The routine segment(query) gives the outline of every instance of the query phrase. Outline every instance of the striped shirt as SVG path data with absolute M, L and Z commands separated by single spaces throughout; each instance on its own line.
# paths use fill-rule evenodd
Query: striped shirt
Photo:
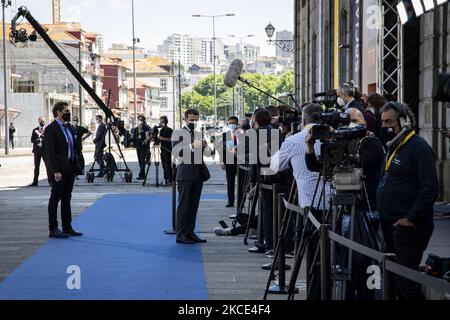
M 271 169 L 276 172 L 287 170 L 291 163 L 293 171 L 297 184 L 299 204 L 301 208 L 311 207 L 314 196 L 314 192 L 319 178 L 319 173 L 309 171 L 306 166 L 305 155 L 307 151 L 307 147 L 305 139 L 313 125 L 312 124 L 305 127 L 305 129 L 297 134 L 286 139 L 281 148 L 273 157 L 271 161 Z M 329 209 L 330 185 L 327 181 L 325 189 L 325 208 Z M 318 209 L 318 201 L 323 188 L 323 181 L 321 181 L 318 190 L 313 207 Z M 316 154 L 320 154 L 320 147 L 321 143 L 317 141 L 314 147 Z M 319 209 L 324 209 L 322 197 Z

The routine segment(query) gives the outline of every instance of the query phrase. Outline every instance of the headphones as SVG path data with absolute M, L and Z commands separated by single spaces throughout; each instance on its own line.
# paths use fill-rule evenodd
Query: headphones
M 406 129 L 409 131 L 414 129 L 415 124 L 413 124 L 413 120 L 408 113 L 407 109 L 401 104 L 397 102 L 389 102 L 387 105 L 395 110 L 398 114 L 398 118 L 400 126 L 400 129 Z

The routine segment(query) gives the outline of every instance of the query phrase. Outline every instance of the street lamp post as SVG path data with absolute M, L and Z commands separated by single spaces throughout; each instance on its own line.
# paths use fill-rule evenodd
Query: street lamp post
M 292 53 L 295 51 L 295 47 L 294 40 L 272 40 L 275 31 L 275 27 L 269 22 L 265 29 L 267 35 L 269 39 L 267 42 L 268 42 L 275 45 L 285 52 L 289 52 Z
M 134 0 L 132 0 L 132 27 L 133 47 L 133 69 L 134 93 L 134 125 L 138 124 L 137 123 L 137 94 L 136 75 L 136 55 L 135 57 L 136 43 L 140 41 L 135 36 L 135 29 L 134 8 Z
M 249 38 L 255 36 L 252 34 L 244 36 L 229 35 L 229 37 L 240 39 L 240 48 L 238 54 L 239 59 L 242 61 L 244 60 L 243 57 L 244 48 L 243 45 L 243 39 Z M 243 107 L 241 104 L 243 100 L 239 95 L 239 101 L 237 111 L 236 113 L 239 114 L 240 117 L 243 117 Z M 239 94 L 241 93 L 241 89 L 239 85 L 238 86 Z M 234 87 L 233 90 L 233 97 L 234 97 L 235 89 Z M 234 100 L 233 98 L 233 110 L 234 110 Z M 234 114 L 235 110 L 233 113 Z
M 11 5 L 11 0 L 2 0 L 2 6 L 3 28 L 3 56 L 4 78 L 4 102 L 5 124 L 5 155 L 9 155 L 9 135 L 8 114 L 8 81 L 7 71 L 6 48 L 6 37 L 5 14 L 5 8 Z
M 226 17 L 235 16 L 235 14 L 229 13 L 230 14 L 220 15 L 192 15 L 192 17 L 199 17 L 212 18 L 213 24 L 213 59 L 214 89 L 214 125 L 216 125 L 218 117 L 217 114 L 217 93 L 216 72 L 216 46 L 215 25 L 215 19 L 221 17 Z

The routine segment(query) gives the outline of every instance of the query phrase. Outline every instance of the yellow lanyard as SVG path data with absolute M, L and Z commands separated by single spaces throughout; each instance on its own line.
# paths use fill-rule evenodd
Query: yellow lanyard
M 412 131 L 397 147 L 392 154 L 388 159 L 386 163 L 385 170 L 386 174 L 390 169 L 392 164 L 392 162 L 396 155 L 398 151 L 401 147 L 402 146 L 413 137 L 416 133 L 415 131 Z

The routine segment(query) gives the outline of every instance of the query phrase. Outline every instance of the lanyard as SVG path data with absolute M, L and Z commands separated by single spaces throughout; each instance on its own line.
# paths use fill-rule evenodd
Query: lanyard
M 389 158 L 389 154 L 388 156 L 385 168 L 385 173 L 389 172 L 390 168 L 391 168 L 392 162 L 396 155 L 399 149 L 417 133 L 414 131 L 412 131 L 397 147 Z

